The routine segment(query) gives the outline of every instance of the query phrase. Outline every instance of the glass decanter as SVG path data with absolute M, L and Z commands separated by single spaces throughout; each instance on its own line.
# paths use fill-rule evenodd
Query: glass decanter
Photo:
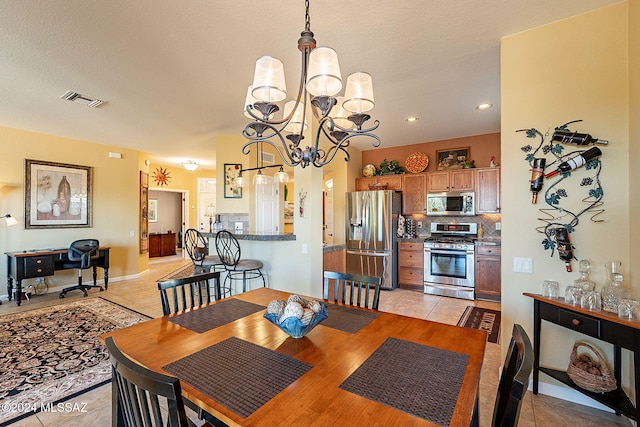
M 589 280 L 589 275 L 591 267 L 589 260 L 580 260 L 579 263 L 579 267 L 580 277 L 574 281 L 574 286 L 579 288 L 585 291 L 593 291 L 595 288 L 595 283 Z
M 611 312 L 618 313 L 619 305 L 623 299 L 630 299 L 630 289 L 622 286 L 623 278 L 622 274 L 618 273 L 612 273 L 610 277 L 610 281 L 602 290 L 602 300 L 603 310 Z

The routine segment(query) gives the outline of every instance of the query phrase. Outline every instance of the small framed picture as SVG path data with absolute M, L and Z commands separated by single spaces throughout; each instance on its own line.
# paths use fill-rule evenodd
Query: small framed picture
M 148 218 L 148 222 L 158 222 L 158 203 L 157 199 L 149 199 Z
M 242 188 L 236 185 L 236 181 L 242 169 L 242 164 L 230 164 L 224 163 L 225 179 L 224 198 L 242 198 Z
M 464 164 L 470 161 L 470 147 L 464 147 L 462 148 L 447 149 L 441 150 L 436 150 L 437 170 L 445 170 L 462 169 Z

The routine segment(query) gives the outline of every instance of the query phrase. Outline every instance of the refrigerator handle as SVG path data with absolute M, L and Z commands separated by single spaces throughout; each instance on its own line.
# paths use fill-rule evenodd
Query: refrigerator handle
M 359 251 L 347 250 L 347 254 L 357 255 L 364 256 L 388 257 L 391 254 L 387 252 L 377 252 Z

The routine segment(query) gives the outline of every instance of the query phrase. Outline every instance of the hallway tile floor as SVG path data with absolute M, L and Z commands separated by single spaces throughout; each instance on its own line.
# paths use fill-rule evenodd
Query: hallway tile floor
M 583 427 L 631 426 L 628 419 L 606 412 L 543 395 L 535 396 L 528 391 L 521 411 L 520 426 L 533 427 L 579 426 Z M 103 292 L 91 290 L 90 296 L 99 296 L 149 316 L 158 317 L 162 315 L 156 280 L 188 263 L 178 256 L 154 259 L 150 261 L 149 270 L 136 279 L 110 283 L 109 289 Z M 427 295 L 411 290 L 397 289 L 392 291 L 385 291 L 381 294 L 380 310 L 455 325 L 467 306 L 474 305 L 495 309 L 501 308 L 498 302 L 470 301 Z M 39 413 L 14 423 L 12 427 L 92 426 L 106 427 L 111 425 L 111 387 L 109 383 L 70 400 L 75 403 L 86 403 L 87 413 Z M 480 426 L 490 426 L 501 363 L 501 348 L 499 344 L 487 343 L 480 387 Z M 59 302 L 82 298 L 82 292 L 71 292 L 61 301 L 56 293 L 34 296 L 19 307 L 13 302 L 4 301 L 0 308 L 0 315 L 58 304 Z

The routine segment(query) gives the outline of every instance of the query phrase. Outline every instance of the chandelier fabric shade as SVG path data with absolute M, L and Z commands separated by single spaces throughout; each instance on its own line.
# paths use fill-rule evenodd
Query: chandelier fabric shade
M 284 71 L 284 67 L 282 63 L 279 59 L 269 56 L 261 56 L 256 62 L 253 84 L 252 96 L 259 101 L 275 103 L 286 99 L 286 87 Z
M 284 129 L 287 132 L 294 133 L 298 133 L 307 129 L 307 124 L 304 112 L 305 105 L 302 103 L 298 103 L 296 109 L 291 118 L 291 119 Z M 285 104 L 284 109 L 283 116 L 288 117 L 292 114 L 292 110 L 296 107 L 296 101 L 290 101 Z
M 250 147 L 255 147 L 259 159 L 264 144 L 270 144 L 285 164 L 292 167 L 299 165 L 321 167 L 332 161 L 339 152 L 347 162 L 350 158 L 348 149 L 352 137 L 368 137 L 373 139 L 372 145 L 378 148 L 381 139 L 373 133 L 379 126 L 378 120 L 369 128 L 363 126 L 371 117 L 365 113 L 375 107 L 371 75 L 363 72 L 354 73 L 348 76 L 343 103 L 336 98 L 343 88 L 342 76 L 336 51 L 326 46 L 316 47 L 316 41 L 310 29 L 309 0 L 305 0 L 305 27 L 298 42 L 298 48 L 302 53 L 302 73 L 298 91 L 293 101 L 286 102 L 281 116 L 279 115 L 280 107 L 277 103 L 286 99 L 286 88 L 283 63 L 273 56 L 263 56 L 257 59 L 252 88 L 247 93 L 245 104 L 245 115 L 254 120 L 245 127 L 242 134 L 248 141 L 242 148 L 243 154 L 250 154 Z M 307 126 L 305 104 L 312 112 L 319 125 L 312 127 L 315 134 L 312 141 L 303 143 Z
M 314 96 L 333 96 L 339 93 L 342 89 L 342 79 L 337 54 L 331 47 L 318 47 L 311 51 L 309 58 L 309 65 L 306 86 L 308 93 Z
M 372 110 L 375 105 L 373 93 L 373 87 L 371 75 L 364 72 L 356 72 L 348 76 L 345 92 L 343 107 L 345 110 L 356 113 L 363 113 Z

